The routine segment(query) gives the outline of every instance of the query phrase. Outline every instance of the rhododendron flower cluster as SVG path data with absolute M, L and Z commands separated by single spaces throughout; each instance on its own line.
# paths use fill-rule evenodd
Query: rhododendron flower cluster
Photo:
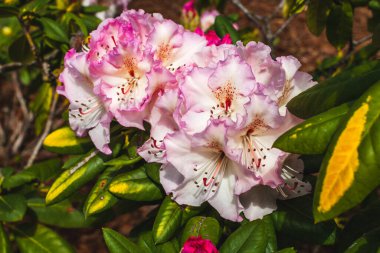
M 108 146 L 110 139 L 110 123 L 113 119 L 123 126 L 144 129 L 144 121 L 151 124 L 150 139 L 139 149 L 139 153 L 146 161 L 162 163 L 160 174 L 161 183 L 165 190 L 178 204 L 197 206 L 206 201 L 217 210 L 223 218 L 240 222 L 244 216 L 250 220 L 261 218 L 276 209 L 276 199 L 300 196 L 310 191 L 310 184 L 302 182 L 303 163 L 298 157 L 272 147 L 276 138 L 301 121 L 286 110 L 286 103 L 297 94 L 315 84 L 310 75 L 300 71 L 300 61 L 290 56 L 273 59 L 270 54 L 270 48 L 262 43 L 249 42 L 246 46 L 239 42 L 235 45 L 227 44 L 210 45 L 205 38 L 157 14 L 150 15 L 141 11 L 127 10 L 118 18 L 105 20 L 91 35 L 90 43 L 81 52 L 69 51 L 65 58 L 65 68 L 59 79 L 65 84 L 58 89 L 59 93 L 65 95 L 70 102 L 69 117 L 71 127 L 80 135 L 88 133 L 97 148 L 108 155 L 112 152 Z

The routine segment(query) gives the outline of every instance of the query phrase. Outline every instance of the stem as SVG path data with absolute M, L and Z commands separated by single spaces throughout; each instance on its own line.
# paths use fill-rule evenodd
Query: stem
M 269 41 L 268 39 L 266 26 L 262 24 L 261 19 L 262 21 L 262 18 L 256 15 L 251 13 L 241 2 L 240 0 L 232 0 L 232 3 L 238 7 L 247 17 L 248 19 L 252 21 L 252 22 L 260 31 L 263 37 L 265 42 Z

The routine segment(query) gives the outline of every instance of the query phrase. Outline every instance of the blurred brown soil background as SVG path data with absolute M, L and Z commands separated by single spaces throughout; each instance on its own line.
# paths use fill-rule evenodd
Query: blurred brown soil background
M 293 19 L 291 23 L 279 37 L 280 40 L 274 53 L 275 56 L 292 55 L 298 58 L 302 64 L 302 70 L 312 72 L 316 67 L 324 58 L 335 55 L 337 52 L 335 48 L 329 44 L 324 33 L 319 37 L 312 35 L 308 30 L 306 26 L 306 15 L 303 13 Z M 105 253 L 107 250 L 102 238 L 101 227 L 88 229 L 60 229 L 60 234 L 68 240 L 76 249 L 80 253 Z M 130 3 L 129 8 L 134 9 L 143 9 L 147 12 L 157 12 L 163 14 L 164 17 L 179 22 L 182 6 L 185 0 L 134 0 Z M 112 228 L 127 236 L 134 227 L 142 222 L 154 207 L 148 206 L 122 215 L 103 226 Z M 278 0 L 258 1 L 242 0 L 242 2 L 250 11 L 262 16 L 270 15 L 273 11 L 280 1 Z M 367 35 L 366 23 L 371 14 L 366 8 L 357 8 L 355 12 L 354 29 L 353 38 L 357 40 Z M 0 101 L 1 110 L 0 115 L 0 121 L 8 120 L 8 124 L 13 124 L 11 120 L 17 120 L 18 116 L 6 119 L 1 115 L 7 115 L 8 113 L 3 111 L 6 107 L 1 105 L 14 103 L 15 95 L 12 88 L 8 87 L 11 83 L 1 84 Z M 226 9 L 226 14 L 235 13 L 239 13 L 241 18 L 238 22 L 239 26 L 243 28 L 251 25 L 246 17 L 229 0 Z M 333 252 L 329 248 L 307 245 L 302 245 L 299 252 Z M 276 29 L 285 21 L 279 14 L 273 21 L 273 28 Z M 45 152 L 40 152 L 41 158 L 50 155 Z M 5 153 L 0 149 L 0 159 L 4 158 Z M 0 143 L 1 141 L 1 130 L 0 132 Z

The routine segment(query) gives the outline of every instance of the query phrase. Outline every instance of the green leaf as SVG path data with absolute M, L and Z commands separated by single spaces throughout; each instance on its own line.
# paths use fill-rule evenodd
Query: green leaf
M 305 6 L 306 0 L 285 0 L 285 1 L 282 8 L 282 13 L 284 17 L 288 17 L 299 13 L 303 11 Z
M 180 250 L 176 238 L 172 239 L 172 240 L 165 243 L 161 244 L 157 246 L 157 253 L 176 253 L 180 252 Z
M 90 31 L 97 29 L 97 26 L 100 24 L 101 20 L 94 15 L 90 14 L 91 15 L 79 14 L 80 19 L 81 19 L 86 26 L 89 32 Z
M 295 115 L 302 118 L 307 118 L 347 102 L 349 102 L 357 98 L 376 82 L 380 79 L 380 61 L 373 61 L 346 70 L 340 74 L 303 92 L 291 100 L 287 105 L 288 109 Z
M 312 196 L 306 194 L 306 196 L 284 201 L 278 201 L 278 210 L 272 214 L 273 222 L 276 230 L 278 231 L 279 235 L 291 240 L 316 244 L 329 245 L 335 245 L 337 228 L 334 222 L 323 222 L 316 224 L 314 222 L 312 210 Z
M 233 42 L 234 43 L 235 43 L 240 40 L 240 37 L 238 33 L 233 26 L 232 22 L 226 17 L 222 16 L 217 16 L 215 20 L 214 27 L 215 25 L 215 30 L 217 34 L 220 38 L 222 38 L 227 34 L 229 34 Z
M 72 19 L 79 28 L 83 34 L 84 36 L 88 36 L 88 31 L 87 27 L 83 21 L 82 22 L 81 18 L 73 13 L 69 12 L 68 12 L 64 14 L 65 16 L 68 19 L 68 23 Z
M 21 7 L 21 13 L 26 13 L 30 12 L 39 14 L 40 15 L 44 15 L 48 6 L 50 0 L 35 0 L 28 2 L 28 3 Z
M 35 126 L 35 131 L 36 135 L 40 135 L 43 129 L 48 118 L 49 113 L 52 100 L 53 96 L 53 90 L 50 84 L 48 83 L 43 83 L 38 92 L 37 96 L 34 101 L 30 104 L 31 109 L 35 116 L 34 124 Z
M 44 34 L 49 38 L 58 42 L 63 43 L 69 43 L 69 39 L 64 29 L 61 24 L 54 20 L 49 18 L 43 17 L 42 17 L 37 20 L 42 24 L 44 30 Z
M 370 253 L 378 253 L 380 249 L 380 239 L 379 241 L 380 235 L 380 227 L 376 229 L 365 234 L 361 237 L 355 241 L 353 243 L 345 252 L 346 253 L 363 253 L 361 252 Z
M 151 231 L 145 231 L 140 234 L 138 238 L 137 243 L 144 251 L 144 252 L 151 253 L 155 253 L 159 250 L 158 249 L 153 239 L 153 235 Z
M 337 245 L 340 253 L 342 252 L 347 248 L 356 240 L 368 231 L 370 231 L 379 227 L 380 227 L 380 218 L 378 214 L 380 213 L 380 200 L 376 199 L 375 203 L 372 203 L 364 209 L 359 211 L 356 215 L 352 217 L 348 223 L 345 226 L 341 234 Z
M 183 231 L 183 233 L 181 239 L 181 245 L 183 245 L 188 238 L 192 236 L 196 237 L 200 236 L 204 239 L 206 239 L 212 241 L 214 245 L 217 245 L 219 241 L 222 231 L 219 223 L 215 218 L 209 217 L 200 216 L 196 216 L 196 217 L 191 218 L 187 223 Z
M 155 183 L 160 184 L 160 172 L 161 164 L 157 163 L 147 163 L 144 165 L 146 173 L 150 179 L 152 179 Z
M 62 238 L 58 234 L 52 230 L 39 224 L 35 226 L 24 225 L 17 227 L 12 228 L 16 234 L 16 241 L 18 245 L 19 249 L 21 253 L 34 253 L 38 252 L 45 253 L 75 253 L 74 249 Z
M 8 52 L 10 59 L 16 62 L 28 63 L 32 61 L 34 58 L 33 54 L 26 38 L 23 34 L 22 36 L 17 38 L 16 40 L 12 42 L 8 49 Z
M 322 32 L 326 24 L 327 17 L 330 10 L 330 9 L 332 2 L 331 0 L 322 0 L 324 1 L 316 0 L 311 0 L 308 6 L 307 15 L 307 25 L 309 29 L 314 35 L 319 36 Z
M 19 194 L 8 194 L 6 195 L 1 195 L 0 198 L 0 221 L 10 222 L 14 222 L 22 220 L 26 211 L 26 201 L 23 195 Z
M 122 253 L 120 252 L 127 253 L 138 253 L 142 252 L 142 249 L 137 245 L 119 233 L 111 229 L 107 228 L 102 228 L 103 232 L 103 236 L 110 253 Z
M 140 161 L 142 158 L 138 156 L 138 157 L 131 158 L 126 155 L 122 155 L 105 163 L 105 165 L 112 166 L 126 166 L 134 164 Z
M 162 199 L 164 195 L 161 189 L 154 183 L 148 178 L 143 167 L 124 173 L 119 175 L 113 179 L 109 187 L 109 191 L 113 194 L 121 198 L 138 201 L 150 201 Z
M 9 177 L 5 178 L 3 183 L 3 187 L 7 189 L 11 189 L 22 185 L 30 182 L 34 180 L 45 181 L 50 179 L 54 177 L 60 171 L 61 167 L 61 161 L 58 159 L 50 159 L 33 165 L 18 173 Z
M 84 7 L 83 8 L 83 12 L 86 13 L 91 14 L 95 14 L 95 13 L 104 11 L 108 10 L 108 7 L 103 6 L 99 5 L 92 5 Z
M 171 200 L 170 196 L 166 196 L 162 204 L 161 205 L 153 226 L 153 237 L 156 244 L 160 244 L 169 241 L 175 234 L 181 224 L 182 213 L 181 208 L 177 203 Z
M 0 223 L 0 253 L 11 253 L 11 247 L 10 242 L 8 236 L 5 231 L 1 222 Z
M 380 136 L 380 81 L 378 81 L 353 104 L 347 116 L 334 136 L 328 148 L 322 164 L 316 187 L 314 201 L 314 216 L 317 222 L 330 219 L 353 207 L 358 204 L 372 191 L 380 184 L 380 148 L 378 140 Z
M 343 47 L 352 37 L 353 15 L 353 10 L 350 1 L 341 1 L 339 5 L 334 5 L 328 17 L 327 22 L 326 31 L 327 37 L 330 43 L 339 49 Z
M 339 125 L 342 119 L 347 113 L 350 108 L 348 104 L 343 104 L 343 105 L 333 108 L 325 112 L 308 119 L 300 124 L 294 127 L 286 132 L 276 140 L 273 146 L 289 153 L 306 154 L 322 154 L 326 149 L 328 144 Z
M 69 169 L 63 172 L 55 181 L 50 188 L 47 194 L 46 199 L 46 203 L 50 205 L 56 203 L 65 199 L 74 193 L 82 186 L 92 179 L 104 169 L 104 159 L 95 151 L 87 155 L 84 159 L 77 163 Z
M 17 16 L 19 12 L 19 9 L 15 7 L 7 5 L 1 4 L 0 5 L 0 16 L 1 18 L 5 18 L 10 17 Z
M 92 144 L 91 140 L 87 137 L 81 138 L 77 137 L 74 131 L 70 127 L 66 126 L 54 131 L 48 135 L 45 139 L 43 143 L 43 147 L 49 151 L 60 154 L 82 154 L 86 152 L 91 148 Z
M 114 177 L 121 168 L 117 166 L 108 168 L 107 168 L 99 178 L 88 195 L 87 199 L 84 205 L 83 212 L 87 217 L 94 214 L 101 212 L 110 208 L 118 202 L 117 198 L 108 191 L 108 186 L 109 188 L 110 183 Z
M 82 212 L 74 208 L 71 203 L 67 200 L 61 202 L 53 205 L 47 206 L 43 198 L 32 198 L 27 200 L 27 205 L 32 211 L 35 216 L 39 222 L 49 225 L 55 226 L 63 228 L 80 228 L 87 227 L 91 224 L 91 220 L 88 219 L 86 220 Z
M 190 220 L 193 217 L 200 214 L 201 213 L 206 209 L 207 205 L 207 203 L 205 203 L 200 206 L 196 207 L 192 206 L 188 206 L 182 207 L 182 213 L 183 211 L 182 217 L 181 226 L 185 225 L 189 219 Z
M 288 248 L 286 248 L 278 251 L 275 253 L 297 253 L 297 251 L 292 247 Z
M 270 216 L 266 216 L 260 220 L 255 220 L 242 225 L 234 232 L 228 237 L 220 249 L 220 253 L 239 253 L 245 252 L 256 253 L 275 252 L 277 248 L 276 234 L 275 233 L 273 223 Z

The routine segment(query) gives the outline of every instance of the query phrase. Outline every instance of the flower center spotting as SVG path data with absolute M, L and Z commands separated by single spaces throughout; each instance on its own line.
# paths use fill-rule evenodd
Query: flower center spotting
M 163 43 L 159 45 L 157 52 L 157 57 L 163 62 L 167 62 L 169 59 L 171 55 L 171 49 L 172 49 L 168 43 Z
M 138 85 L 139 79 L 136 74 L 136 70 L 137 66 L 135 57 L 126 57 L 124 60 L 124 64 L 123 69 L 126 73 L 126 82 L 122 84 L 117 86 L 117 92 L 116 92 L 118 99 L 118 101 L 121 101 L 130 103 L 134 103 L 135 97 L 135 91 Z
M 230 81 L 223 86 L 218 88 L 214 91 L 213 92 L 215 97 L 218 101 L 218 102 L 215 106 L 214 105 L 210 111 L 210 117 L 213 118 L 218 118 L 218 119 L 223 116 L 225 116 L 230 117 L 233 112 L 233 103 L 236 97 L 236 87 L 234 87 Z
M 215 155 L 210 161 L 206 163 L 201 165 L 195 164 L 193 168 L 193 172 L 197 174 L 194 180 L 194 183 L 197 190 L 194 195 L 198 197 L 202 194 L 207 196 L 211 193 L 215 193 L 219 186 L 224 174 L 226 168 L 228 163 L 228 159 L 223 152 L 219 151 Z
M 79 101 L 75 99 L 74 104 L 79 108 L 77 109 L 69 109 L 69 113 L 70 117 L 80 121 L 86 126 L 92 125 L 98 118 L 102 114 L 103 110 L 103 107 L 101 103 L 95 98 L 90 98 Z
M 267 156 L 271 148 L 267 147 L 260 142 L 256 136 L 268 129 L 268 127 L 260 117 L 256 116 L 252 122 L 248 125 L 246 135 L 242 136 L 243 149 L 242 162 L 246 165 L 248 169 L 254 171 L 258 171 L 262 168 L 266 166 L 266 162 Z

